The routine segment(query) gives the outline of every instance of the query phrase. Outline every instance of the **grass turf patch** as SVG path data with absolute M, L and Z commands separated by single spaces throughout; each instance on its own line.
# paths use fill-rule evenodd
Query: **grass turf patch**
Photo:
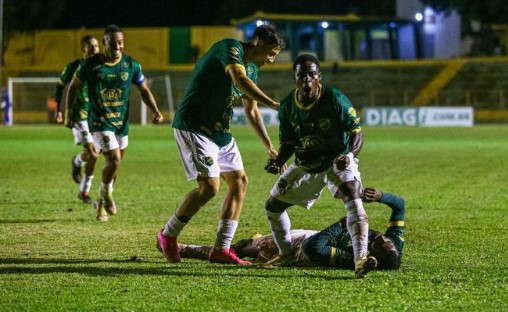
M 346 309 L 364 311 L 440 311 L 451 310 L 474 311 L 499 311 L 508 309 L 507 265 L 503 260 L 507 249 L 505 211 L 508 201 L 507 182 L 508 126 L 476 126 L 472 128 L 428 128 L 368 127 L 364 129 L 365 144 L 359 158 L 364 185 L 377 187 L 403 196 L 406 201 L 406 246 L 401 270 L 396 272 L 373 272 L 364 280 L 354 280 L 352 271 L 315 267 L 266 270 L 254 266 L 239 267 L 186 259 L 178 265 L 166 263 L 154 246 L 156 234 L 174 211 L 182 197 L 196 185 L 192 182 L 186 182 L 170 126 L 132 127 L 129 146 L 115 186 L 118 215 L 105 224 L 97 223 L 93 206 L 80 203 L 76 198 L 78 187 L 71 179 L 70 159 L 81 150 L 73 144 L 71 132 L 62 126 L 18 126 L 0 129 L 0 305 L 3 311 L 234 311 L 297 311 Z M 267 158 L 262 146 L 249 127 L 233 129 L 243 157 L 250 184 L 236 239 L 248 237 L 256 232 L 269 233 L 264 211 L 264 203 L 276 178 L 262 170 Z M 297 207 L 288 209 L 294 228 L 322 229 L 344 215 L 344 206 L 324 191 L 322 197 L 310 211 Z M 202 209 L 180 235 L 179 241 L 198 244 L 213 244 L 221 195 Z M 386 227 L 390 209 L 378 203 L 366 205 L 372 229 L 382 230 Z M 91 195 L 96 199 L 99 189 L 101 159 L 96 172 Z M 270 128 L 272 139 L 277 143 L 277 129 Z

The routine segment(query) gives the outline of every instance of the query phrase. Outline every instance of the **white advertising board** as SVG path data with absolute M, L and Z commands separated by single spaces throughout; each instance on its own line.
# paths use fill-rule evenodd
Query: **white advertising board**
M 364 107 L 362 115 L 363 124 L 367 125 L 384 126 L 388 125 L 407 126 L 421 126 L 430 127 L 434 126 L 447 127 L 457 126 L 464 127 L 471 127 L 474 123 L 474 111 L 472 107 Z

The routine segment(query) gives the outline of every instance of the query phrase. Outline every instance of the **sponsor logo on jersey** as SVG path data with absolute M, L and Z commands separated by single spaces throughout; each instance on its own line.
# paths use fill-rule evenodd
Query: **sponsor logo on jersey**
M 205 159 L 205 163 L 208 167 L 209 166 L 213 165 L 214 162 L 212 157 L 208 156 L 206 156 Z

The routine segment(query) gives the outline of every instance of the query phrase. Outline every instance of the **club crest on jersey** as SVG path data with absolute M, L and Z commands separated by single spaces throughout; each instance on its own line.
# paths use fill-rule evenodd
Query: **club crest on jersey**
M 255 70 L 251 67 L 249 65 L 246 69 L 246 71 L 248 75 L 252 75 L 254 71 Z
M 129 77 L 129 73 L 127 72 L 122 72 L 120 76 L 122 77 L 120 78 L 124 81 L 127 81 Z
M 319 128 L 323 130 L 328 130 L 330 128 L 331 124 L 330 119 L 324 118 L 319 120 Z
M 214 162 L 212 157 L 208 156 L 206 156 L 205 159 L 205 164 L 208 166 L 212 166 Z

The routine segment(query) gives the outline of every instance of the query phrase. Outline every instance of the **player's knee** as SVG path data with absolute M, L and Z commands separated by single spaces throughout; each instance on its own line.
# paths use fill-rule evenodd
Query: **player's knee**
M 269 212 L 276 213 L 281 213 L 285 211 L 290 205 L 286 203 L 280 201 L 270 196 L 270 198 L 266 201 L 265 206 L 265 210 Z
M 201 183 L 198 188 L 198 192 L 200 196 L 206 198 L 206 199 L 210 199 L 214 197 L 219 193 L 220 185 L 221 184 L 215 183 Z
M 339 193 L 344 202 L 347 202 L 351 200 L 361 198 L 362 189 L 361 184 L 360 182 L 356 180 L 351 180 L 353 181 L 349 181 L 342 183 L 339 187 Z
M 249 182 L 247 175 L 246 176 L 245 174 L 240 177 L 236 179 L 236 183 L 240 193 L 245 194 L 247 191 L 248 186 Z

